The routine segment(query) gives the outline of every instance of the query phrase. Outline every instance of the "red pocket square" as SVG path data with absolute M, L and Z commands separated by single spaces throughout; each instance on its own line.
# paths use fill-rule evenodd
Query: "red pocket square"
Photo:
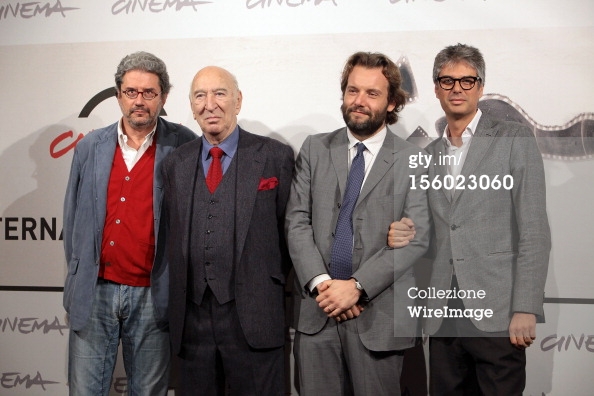
M 258 187 L 258 191 L 270 190 L 275 188 L 278 184 L 279 183 L 277 178 L 276 177 L 272 177 L 267 179 L 263 178 L 260 179 L 260 182 Z

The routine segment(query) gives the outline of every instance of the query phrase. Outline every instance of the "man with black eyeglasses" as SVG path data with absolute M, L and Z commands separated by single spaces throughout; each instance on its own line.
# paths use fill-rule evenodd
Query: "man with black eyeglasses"
M 169 274 L 163 251 L 166 238 L 159 232 L 163 189 L 160 169 L 162 160 L 178 146 L 197 137 L 190 129 L 167 121 L 159 117 L 171 87 L 165 63 L 151 53 L 137 52 L 122 58 L 115 75 L 116 96 L 123 115 L 119 122 L 89 133 L 77 144 L 73 158 L 64 204 L 63 236 L 68 270 L 64 290 L 64 307 L 68 313 L 70 326 L 68 378 L 71 395 L 109 395 L 119 344 L 121 338 L 128 395 L 166 395 L 169 382 L 170 352 L 167 316 Z
M 524 125 L 495 119 L 478 108 L 485 81 L 485 62 L 479 50 L 468 45 L 458 44 L 444 48 L 435 58 L 433 77 L 436 95 L 444 111 L 447 124 L 442 136 L 425 148 L 434 160 L 429 165 L 427 182 L 421 188 L 426 187 L 434 225 L 434 232 L 430 250 L 434 253 L 430 288 L 426 302 L 424 333 L 430 336 L 430 395 L 521 395 L 525 385 L 526 348 L 532 344 L 536 336 L 536 323 L 544 321 L 543 300 L 551 244 L 546 209 L 544 168 L 542 158 L 531 130 Z M 392 224 L 388 239 L 391 247 L 405 246 L 414 237 L 414 218 Z

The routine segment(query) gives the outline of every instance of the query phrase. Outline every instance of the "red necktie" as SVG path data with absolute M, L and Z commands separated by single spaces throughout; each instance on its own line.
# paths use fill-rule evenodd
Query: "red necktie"
M 215 191 L 219 184 L 221 180 L 223 175 L 221 163 L 221 158 L 225 152 L 218 147 L 212 147 L 209 152 L 212 158 L 212 161 L 208 170 L 206 181 L 207 186 L 211 194 Z

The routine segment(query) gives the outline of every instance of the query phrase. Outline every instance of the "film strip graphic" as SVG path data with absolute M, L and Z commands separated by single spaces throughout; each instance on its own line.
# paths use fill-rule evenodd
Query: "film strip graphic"
M 487 94 L 479 103 L 479 107 L 484 112 L 492 115 L 497 118 L 519 122 L 531 128 L 535 136 L 540 150 L 544 158 L 567 161 L 594 159 L 594 113 L 581 113 L 563 125 L 550 126 L 539 124 L 526 113 L 521 107 L 506 96 L 498 94 Z
M 479 102 L 479 107 L 483 113 L 491 115 L 495 118 L 518 122 L 527 126 L 533 131 L 543 158 L 566 161 L 590 160 L 594 159 L 594 113 L 581 113 L 565 124 L 551 126 L 539 124 L 520 106 L 506 96 L 498 94 L 486 94 Z M 420 125 L 410 136 L 407 140 L 423 148 L 433 140 Z M 439 137 L 443 134 L 446 123 L 445 116 L 436 121 L 435 127 Z

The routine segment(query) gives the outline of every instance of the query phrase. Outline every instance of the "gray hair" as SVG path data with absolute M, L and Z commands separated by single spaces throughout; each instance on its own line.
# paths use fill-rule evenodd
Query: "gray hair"
M 169 93 L 171 86 L 165 63 L 159 58 L 152 54 L 147 52 L 139 51 L 126 56 L 120 61 L 115 74 L 115 81 L 117 90 L 120 91 L 124 75 L 129 71 L 136 70 L 152 73 L 158 76 L 161 93 L 165 95 Z
M 481 79 L 480 83 L 484 85 L 485 81 L 485 62 L 481 53 L 477 48 L 464 44 L 458 43 L 458 44 L 446 47 L 436 55 L 433 70 L 433 81 L 436 82 L 442 69 L 447 66 L 451 66 L 461 62 L 465 62 L 470 66 L 476 69 L 478 77 Z

